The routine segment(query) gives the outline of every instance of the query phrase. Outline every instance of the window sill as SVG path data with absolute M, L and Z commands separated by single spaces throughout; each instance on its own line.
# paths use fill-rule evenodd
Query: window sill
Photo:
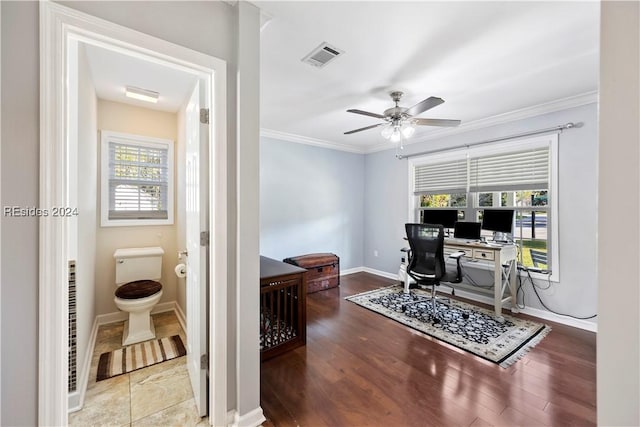
M 130 219 L 125 220 L 102 220 L 101 227 L 105 227 L 109 228 L 114 227 L 132 227 L 155 226 L 169 226 L 174 225 L 173 219 L 159 220 Z

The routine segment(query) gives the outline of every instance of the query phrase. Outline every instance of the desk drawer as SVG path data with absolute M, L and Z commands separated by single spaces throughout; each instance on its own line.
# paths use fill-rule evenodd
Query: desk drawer
M 483 260 L 494 260 L 495 258 L 495 252 L 493 251 L 478 249 L 473 249 L 473 257 L 474 259 Z
M 446 245 L 444 251 L 446 256 L 450 255 L 452 253 L 460 251 L 465 253 L 465 255 L 464 256 L 470 259 L 473 257 L 473 251 L 471 248 L 459 246 L 450 245 Z

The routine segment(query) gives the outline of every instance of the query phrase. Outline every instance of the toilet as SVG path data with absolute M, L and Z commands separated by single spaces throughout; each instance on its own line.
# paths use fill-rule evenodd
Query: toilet
M 128 320 L 124 322 L 123 345 L 125 346 L 155 338 L 155 329 L 149 312 L 159 301 L 162 295 L 162 284 L 156 280 L 161 279 L 162 257 L 165 251 L 160 247 L 145 247 L 141 248 L 131 248 L 117 249 L 114 253 L 116 264 L 116 278 L 115 305 L 122 311 L 129 313 Z

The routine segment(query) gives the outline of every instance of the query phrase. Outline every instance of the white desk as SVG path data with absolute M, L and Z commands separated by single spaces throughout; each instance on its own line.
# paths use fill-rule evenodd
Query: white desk
M 445 253 L 451 253 L 457 251 L 464 251 L 466 259 L 493 263 L 494 267 L 494 307 L 496 316 L 501 318 L 502 310 L 502 305 L 506 302 L 511 301 L 512 312 L 517 313 L 518 311 L 516 300 L 516 282 L 517 270 L 516 266 L 517 252 L 517 247 L 513 244 L 500 245 L 477 242 L 469 242 L 458 239 L 445 239 Z M 508 285 L 510 290 L 510 294 L 506 299 L 503 295 Z

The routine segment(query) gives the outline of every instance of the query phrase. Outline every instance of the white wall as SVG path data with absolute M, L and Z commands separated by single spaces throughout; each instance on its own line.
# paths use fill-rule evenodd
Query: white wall
M 112 227 L 103 227 L 98 223 L 95 273 L 96 293 L 95 307 L 97 315 L 118 312 L 114 302 L 115 282 L 115 262 L 113 254 L 117 248 L 160 246 L 165 250 L 162 266 L 162 277 L 160 281 L 163 285 L 163 294 L 160 302 L 176 301 L 176 277 L 174 270 L 177 260 L 176 225 L 144 226 Z M 177 114 L 149 109 L 110 101 L 98 100 L 97 123 L 99 131 L 111 131 L 174 140 L 174 150 L 177 137 Z M 93 194 L 100 194 L 100 183 L 98 183 L 98 192 Z M 100 201 L 98 196 L 97 205 L 100 210 Z M 176 187 L 175 192 L 179 193 L 180 189 Z M 98 165 L 98 177 L 101 172 Z M 174 214 L 175 218 L 175 199 L 174 201 Z M 174 164 L 174 179 L 176 173 Z
M 364 155 L 262 137 L 260 145 L 260 253 L 265 256 L 281 260 L 287 257 L 320 252 L 332 252 L 340 256 L 340 266 L 342 270 L 363 266 L 363 241 Z
M 639 426 L 640 421 L 640 291 L 638 286 L 640 251 L 640 175 L 638 166 L 640 159 L 639 141 L 640 93 L 640 2 L 601 2 L 600 118 L 598 212 L 598 249 L 599 315 L 597 345 L 597 400 L 598 426 Z
M 39 128 L 38 124 L 39 112 L 38 7 L 37 2 L 0 2 L 1 12 L 1 73 L 2 144 L 0 156 L 2 175 L 0 179 L 2 201 L 1 206 L 38 206 L 39 194 Z M 0 219 L 2 223 L 2 271 L 1 284 L 2 368 L 0 377 L 2 392 L 0 425 L 37 425 L 38 336 L 37 332 L 38 304 L 38 217 L 9 217 L 2 215 Z
M 597 104 L 593 103 L 578 107 L 420 143 L 405 146 L 405 154 L 416 153 L 427 150 L 458 147 L 484 140 L 546 128 L 571 122 L 581 122 L 584 126 L 563 132 L 559 137 L 559 232 L 560 282 L 552 284 L 549 290 L 538 290 L 546 305 L 555 311 L 582 317 L 593 315 L 597 310 L 596 253 L 597 171 Z M 407 244 L 403 240 L 405 223 L 408 218 L 408 161 L 395 159 L 395 149 L 365 155 L 365 173 L 364 266 L 397 275 L 401 255 L 400 249 Z M 527 282 L 525 289 L 527 307 L 544 310 Z M 473 277 L 480 283 L 491 283 L 492 279 L 484 272 L 477 271 Z M 540 282 L 541 287 L 546 287 L 546 282 Z M 469 267 L 466 272 L 473 274 Z M 590 319 L 591 324 L 598 319 Z M 379 255 L 373 256 L 376 249 Z
M 237 410 L 241 421 L 239 425 L 256 425 L 261 423 L 264 419 L 260 405 L 260 391 L 259 387 L 260 369 L 259 340 L 259 252 L 259 144 L 260 66 L 259 55 L 254 54 L 260 50 L 260 14 L 258 8 L 247 2 L 238 2 L 237 6 L 238 30 L 238 55 L 237 60 L 239 84 L 238 90 L 237 107 L 238 117 L 245 119 L 236 125 L 238 139 L 237 150 L 238 177 L 237 184 L 237 243 L 236 254 L 237 258 L 236 273 L 238 287 L 235 313 L 237 325 L 237 338 L 236 357 L 237 365 L 236 380 Z
M 78 380 L 89 373 L 83 370 L 85 358 L 91 358 L 92 349 L 89 348 L 90 336 L 95 316 L 95 265 L 96 243 L 96 227 L 98 215 L 95 197 L 82 197 L 82 195 L 98 195 L 97 188 L 97 158 L 98 154 L 97 137 L 97 99 L 95 89 L 91 80 L 84 47 L 79 45 L 78 56 L 78 90 L 77 173 L 78 177 L 77 182 L 78 198 L 77 237 L 76 290 L 77 314 L 77 350 Z
M 176 184 L 175 188 L 179 190 L 175 192 L 176 212 L 175 218 L 176 224 L 176 246 L 179 251 L 186 250 L 186 192 L 179 189 L 185 189 L 186 157 L 185 151 L 186 145 L 186 112 L 187 102 L 177 111 L 177 141 L 175 154 L 176 168 Z M 186 294 L 186 278 L 176 278 L 176 301 L 186 318 L 187 311 Z M 176 263 L 186 262 L 184 256 L 181 261 L 176 259 Z

